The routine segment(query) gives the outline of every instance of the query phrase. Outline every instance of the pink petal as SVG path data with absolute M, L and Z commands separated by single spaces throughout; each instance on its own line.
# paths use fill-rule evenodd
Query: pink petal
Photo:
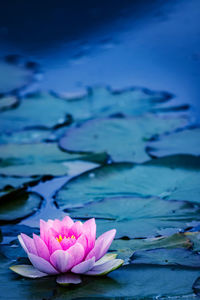
M 63 250 L 67 250 L 68 249 L 76 243 L 76 239 L 72 239 L 64 238 L 60 243 L 61 246 Z
M 57 241 L 55 237 L 51 236 L 49 241 L 49 245 L 48 248 L 51 255 L 54 251 L 58 250 L 62 250 L 62 248 L 61 244 Z
M 45 260 L 49 260 L 50 254 L 46 244 L 45 243 L 40 237 L 34 234 L 33 233 L 33 238 L 37 251 L 38 256 L 39 256 L 45 259 Z
M 84 261 L 79 264 L 75 266 L 71 269 L 71 272 L 79 274 L 83 274 L 89 271 L 90 270 L 91 270 L 95 263 L 95 257 L 92 258 L 86 261 Z
M 83 224 L 83 232 L 86 236 L 88 241 L 88 247 L 86 253 L 87 255 L 89 251 L 93 248 L 95 244 L 96 234 L 96 226 L 95 219 L 93 218 L 91 219 L 90 219 Z
M 32 253 L 36 255 L 37 255 L 37 252 L 33 239 L 28 236 L 27 235 L 22 233 L 22 234 L 18 236 L 19 241 L 21 245 L 27 254 L 28 253 Z
M 62 226 L 63 226 L 67 228 L 71 228 L 73 226 L 74 222 L 69 216 L 65 216 L 63 220 L 62 221 Z
M 77 239 L 81 234 L 83 229 L 82 230 L 83 225 L 82 222 L 78 221 L 77 222 L 76 221 L 70 229 L 69 232 L 69 236 L 70 238 L 73 234 Z
M 83 260 L 85 253 L 84 249 L 82 245 L 78 243 L 76 243 L 76 244 L 69 248 L 67 251 L 73 258 L 73 266 L 77 265 L 78 264 Z
M 58 276 L 56 280 L 57 283 L 61 285 L 66 286 L 70 284 L 77 284 L 81 283 L 81 278 L 77 275 L 70 273 L 66 273 L 68 274 L 63 274 Z
M 31 262 L 35 268 L 44 273 L 49 274 L 57 274 L 59 273 L 49 262 L 42 258 L 33 254 L 29 253 L 28 256 Z
M 50 225 L 49 227 L 48 223 L 41 219 L 40 222 L 40 236 L 42 240 L 47 244 L 45 245 L 48 245 L 49 239 L 49 231 Z
M 92 258 L 94 255 L 96 259 L 96 261 L 100 259 L 108 250 L 115 236 L 116 232 L 116 230 L 114 229 L 109 231 L 108 231 L 103 234 L 96 240 L 94 248 L 93 248 L 87 256 L 86 259 Z
M 57 250 L 51 255 L 50 259 L 51 263 L 59 272 L 64 273 L 68 271 L 72 266 L 73 264 L 73 259 L 70 254 L 66 251 L 61 250 Z
M 48 219 L 47 223 L 49 227 L 53 227 L 54 220 Z
M 86 252 L 88 247 L 86 246 L 88 245 L 87 238 L 83 233 L 77 240 L 77 243 L 81 244 L 83 247 L 85 251 L 86 254 Z
M 53 221 L 53 226 L 52 224 L 53 229 L 59 233 L 61 232 L 62 224 L 62 222 L 60 220 L 56 219 Z
M 124 262 L 123 260 L 119 259 L 112 259 L 114 260 L 110 260 L 102 264 L 94 265 L 94 267 L 86 273 L 87 275 L 98 276 L 96 275 L 100 276 L 100 275 L 102 276 L 107 274 L 112 271 L 113 271 L 121 266 Z

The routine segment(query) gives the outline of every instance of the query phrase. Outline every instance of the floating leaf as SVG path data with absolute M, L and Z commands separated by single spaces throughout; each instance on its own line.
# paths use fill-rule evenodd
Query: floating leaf
M 92 201 L 97 201 L 103 198 L 121 196 L 133 196 L 137 195 L 148 196 L 157 196 L 171 200 L 183 200 L 200 203 L 200 192 L 199 188 L 200 176 L 200 158 L 189 156 L 173 156 L 161 159 L 153 160 L 142 165 L 124 164 L 115 164 L 102 167 L 82 175 L 70 181 L 56 194 L 55 199 L 58 205 L 62 208 L 67 208 L 71 206 L 79 206 Z
M 26 178 L 8 177 L 4 177 L 0 176 L 0 197 L 11 192 L 16 188 L 20 188 L 21 187 L 26 183 L 33 180 L 34 179 Z
M 181 233 L 177 233 L 170 236 L 165 236 L 154 238 L 138 239 L 134 239 L 126 240 L 120 239 L 114 240 L 112 244 L 111 245 L 110 250 L 118 253 L 119 257 L 120 258 L 125 259 L 127 260 L 133 253 L 134 252 L 138 250 L 147 250 L 161 248 L 169 249 L 178 248 L 191 248 L 192 244 L 188 237 L 184 236 L 185 235 Z
M 82 126 L 74 128 L 68 130 L 66 134 L 60 141 L 60 145 L 62 149 L 75 152 L 105 152 L 110 155 L 113 161 L 124 161 L 143 162 L 150 159 L 145 150 L 148 140 L 155 135 L 156 135 L 175 130 L 176 128 L 184 126 L 186 123 L 186 119 L 182 117 L 172 118 L 163 118 L 153 115 L 145 115 L 145 116 L 134 118 L 124 118 L 99 119 L 86 122 Z
M 2 111 L 10 108 L 13 107 L 18 104 L 18 101 L 16 97 L 12 96 L 8 97 L 6 97 L 0 98 L 0 111 Z
M 97 166 L 96 164 L 91 161 L 105 162 L 107 158 L 104 154 L 91 155 L 71 154 L 63 152 L 58 148 L 56 144 L 50 143 L 39 143 L 37 144 L 16 144 L 0 145 L 0 174 L 8 176 L 18 176 L 23 177 L 38 176 L 49 175 L 54 176 L 71 175 L 76 175 L 82 172 Z
M 16 190 L 11 193 L 0 198 L 1 205 L 0 208 L 0 222 L 2 223 L 15 222 L 20 220 L 34 213 L 40 207 L 42 200 L 42 198 L 38 195 L 34 193 L 28 193 L 22 189 L 20 190 Z
M 78 219 L 93 218 L 91 217 L 97 218 L 97 227 L 100 234 L 112 228 L 116 228 L 117 232 L 116 237 L 121 237 L 128 236 L 129 238 L 155 236 L 159 234 L 161 230 L 168 228 L 174 228 L 178 231 L 187 227 L 187 223 L 195 220 L 200 220 L 200 208 L 193 205 L 192 204 L 179 201 L 170 201 L 170 202 L 157 198 L 148 198 L 125 197 L 121 198 L 108 198 L 98 202 L 94 202 L 84 207 L 68 210 L 71 216 Z
M 164 137 L 157 141 L 153 141 L 148 144 L 148 152 L 152 155 L 156 157 L 162 157 L 166 155 L 181 154 L 189 154 L 193 155 L 200 156 L 200 128 L 196 128 L 194 129 L 186 130 L 178 132 L 173 133 Z
M 16 132 L 8 133 L 1 133 L 0 136 L 0 144 L 24 144 L 31 143 L 50 142 L 54 142 L 58 140 L 66 131 L 66 127 L 59 127 L 61 128 L 51 129 L 46 129 L 42 128 L 38 129 L 29 129 L 21 130 Z
M 193 247 L 192 247 L 194 251 L 200 252 L 200 232 L 186 232 L 185 235 L 193 244 Z
M 173 297 L 178 296 L 178 299 L 182 299 L 181 296 L 185 299 L 195 300 L 195 295 L 193 299 L 193 292 L 192 287 L 195 281 L 198 277 L 200 273 L 200 270 L 188 268 L 170 267 L 140 266 L 132 265 L 122 267 L 118 270 L 111 272 L 107 278 L 93 278 L 82 284 L 74 289 L 60 289 L 55 299 L 63 300 L 64 299 L 90 299 L 90 297 L 93 299 L 123 298 L 138 299 L 155 299 L 159 294 L 159 298 L 169 296 Z
M 21 61 L 19 61 L 20 59 L 16 56 L 12 56 L 8 57 L 4 60 L 0 60 L 0 93 L 3 94 L 12 92 L 20 89 L 26 86 L 32 82 L 34 73 L 36 71 L 35 69 L 30 67 L 30 64 L 27 64 Z
M 136 251 L 133 255 L 131 259 L 133 264 L 138 264 L 169 265 L 180 265 L 189 267 L 200 268 L 200 255 L 188 250 L 182 249 L 153 249 L 155 250 L 141 251 Z
M 101 87 L 96 87 L 92 88 L 89 88 L 87 94 L 82 96 L 73 97 L 69 96 L 64 97 L 68 104 L 68 109 L 73 116 L 74 120 L 84 120 L 96 117 L 105 117 L 113 115 L 118 115 L 135 116 L 143 114 L 147 112 L 155 112 L 162 111 L 163 104 L 171 98 L 170 94 L 163 92 L 153 92 L 146 89 L 134 88 L 123 90 L 115 91 L 109 88 Z
M 0 133 L 10 133 L 14 131 L 18 131 L 27 128 L 53 128 L 57 126 L 68 124 L 72 120 L 68 113 L 66 105 L 65 100 L 57 98 L 50 94 L 44 93 L 43 94 L 33 95 L 26 98 L 22 100 L 20 105 L 16 109 L 1 112 L 0 125 Z M 43 112 L 42 116 L 39 112 Z

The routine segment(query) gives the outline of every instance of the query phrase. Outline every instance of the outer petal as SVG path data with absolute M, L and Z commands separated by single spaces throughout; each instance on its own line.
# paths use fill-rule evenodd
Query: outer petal
M 57 250 L 51 255 L 50 259 L 51 263 L 59 272 L 64 273 L 68 271 L 72 266 L 74 261 L 71 255 L 66 251 L 61 250 Z
M 71 272 L 79 274 L 83 274 L 87 272 L 92 269 L 95 263 L 95 257 L 92 258 L 86 261 L 84 261 L 79 264 L 75 266 L 71 269 Z
M 36 269 L 31 265 L 14 265 L 10 267 L 11 270 L 20 275 L 24 277 L 31 278 L 38 278 L 48 276 L 48 274 L 40 272 L 40 271 Z
M 85 253 L 84 249 L 82 245 L 78 243 L 77 243 L 71 247 L 67 250 L 67 254 L 68 253 L 72 256 L 73 260 L 73 264 L 72 267 L 80 263 L 83 259 L 85 255 Z
M 60 275 L 57 277 L 56 282 L 61 285 L 64 286 L 66 286 L 70 284 L 77 284 L 81 283 L 81 278 L 77 275 L 70 273 L 65 273 L 67 274 Z
M 46 244 L 45 243 L 40 237 L 34 234 L 33 235 L 33 239 L 35 244 L 35 248 L 36 246 L 38 256 L 39 256 L 45 259 L 45 260 L 49 260 L 50 254 Z
M 33 254 L 29 253 L 28 256 L 31 262 L 35 268 L 39 270 L 39 271 L 44 273 L 54 275 L 52 274 L 57 274 L 59 273 L 49 262 L 42 258 Z
M 96 261 L 100 259 L 108 250 L 115 236 L 116 232 L 116 230 L 114 229 L 109 231 L 108 231 L 103 234 L 96 240 L 94 248 L 92 249 L 86 258 L 87 259 L 91 258 L 91 257 L 95 256 L 96 260 Z
M 40 220 L 40 236 L 42 240 L 47 244 L 45 245 L 48 245 L 49 239 L 49 231 L 50 227 L 48 223 L 41 219 Z
M 110 260 L 102 264 L 94 265 L 94 266 L 91 270 L 86 273 L 86 275 L 98 276 L 102 276 L 107 274 L 112 271 L 113 271 L 121 266 L 124 262 L 123 260 L 119 259 L 112 259 L 114 260 Z
M 117 256 L 117 254 L 115 253 L 108 253 L 106 254 L 102 257 L 102 258 L 95 262 L 95 266 L 99 265 L 111 260 L 115 259 Z
M 22 233 L 22 234 L 18 236 L 18 239 L 21 245 L 27 254 L 28 252 L 29 254 L 29 252 L 34 254 L 37 255 L 37 252 L 33 239 L 28 236 L 27 235 Z
M 88 240 L 88 247 L 86 253 L 87 254 L 88 254 L 90 250 L 94 247 L 96 238 L 96 226 L 95 219 L 93 218 L 91 219 L 90 219 L 83 224 L 83 232 L 86 236 Z

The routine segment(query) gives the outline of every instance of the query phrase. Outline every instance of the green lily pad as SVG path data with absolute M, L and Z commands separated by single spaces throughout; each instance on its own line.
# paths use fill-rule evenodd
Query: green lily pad
M 98 233 L 101 234 L 106 231 L 113 228 L 117 229 L 116 238 L 125 237 L 131 238 L 154 236 L 158 235 L 164 229 L 173 228 L 177 231 L 186 228 L 188 223 L 194 220 L 200 221 L 200 208 L 192 204 L 179 201 L 167 201 L 157 198 L 150 198 L 123 197 L 119 198 L 107 198 L 102 201 L 91 203 L 84 207 L 68 210 L 73 218 L 82 219 L 92 218 L 93 217 L 97 219 L 97 225 Z
M 16 190 L 11 193 L 0 198 L 0 204 L 1 202 L 0 211 L 0 223 L 3 223 L 16 222 L 32 214 L 37 211 L 37 209 L 41 206 L 42 200 L 42 198 L 38 195 L 34 193 L 29 193 L 22 189 L 20 190 Z
M 169 265 L 178 265 L 197 268 L 200 268 L 200 255 L 191 251 L 183 249 L 153 249 L 155 250 L 140 251 L 136 251 L 131 258 L 133 264 L 138 264 Z
M 25 63 L 21 61 L 16 61 L 19 59 L 13 57 L 12 62 L 11 60 L 11 56 L 10 59 L 0 60 L 0 93 L 3 94 L 12 92 L 20 89 L 26 86 L 32 82 L 34 73 L 36 71 L 32 68 L 28 67 Z
M 17 105 L 18 103 L 18 99 L 16 97 L 10 96 L 11 97 L 6 97 L 0 98 L 0 111 L 6 110 L 11 108 Z
M 125 266 L 113 272 L 111 272 L 107 278 L 93 278 L 79 286 L 74 289 L 67 289 L 59 288 L 59 289 L 55 298 L 60 300 L 65 299 L 99 299 L 118 298 L 139 299 L 155 299 L 159 294 L 159 298 L 170 296 L 170 299 L 176 296 L 180 299 L 195 300 L 192 287 L 194 283 L 200 274 L 200 270 L 174 267 L 166 267 L 144 266 L 145 265 L 138 266 L 134 265 L 134 266 L 128 265 L 130 266 Z
M 185 235 L 193 244 L 193 250 L 197 252 L 200 252 L 200 232 L 186 232 Z
M 0 174 L 5 176 L 14 176 L 23 177 L 40 176 L 49 175 L 54 176 L 71 175 L 76 175 L 82 172 L 95 167 L 98 166 L 95 162 L 105 162 L 107 158 L 106 154 L 90 155 L 72 154 L 66 153 L 62 151 L 58 148 L 56 144 L 50 143 L 40 143 L 36 144 L 16 144 L 0 145 Z
M 157 135 L 172 131 L 186 124 L 186 119 L 182 117 L 172 118 L 162 118 L 155 115 L 145 115 L 145 116 L 134 118 L 122 118 L 100 119 L 89 121 L 78 127 L 69 129 L 64 137 L 60 139 L 60 145 L 62 149 L 75 152 L 105 152 L 110 155 L 113 161 L 124 161 L 143 162 L 150 159 L 145 150 L 148 140 L 154 136 Z
M 57 98 L 51 94 L 43 93 L 44 94 L 33 95 L 26 98 L 22 100 L 20 105 L 14 109 L 1 112 L 0 125 L 0 133 L 8 133 L 21 130 L 28 128 L 52 128 L 63 125 L 67 124 L 71 122 L 71 118 L 68 113 L 67 107 L 65 101 L 62 99 Z M 42 116 L 39 112 L 43 112 Z
M 141 115 L 147 112 L 157 112 L 162 111 L 163 104 L 171 98 L 173 98 L 168 93 L 162 92 L 153 92 L 146 89 L 137 88 L 133 88 L 122 90 L 115 91 L 110 88 L 102 87 L 92 87 L 94 88 L 89 88 L 87 94 L 82 96 L 79 95 L 74 97 L 70 95 L 62 97 L 68 102 L 68 110 L 72 113 L 74 120 L 84 120 L 96 117 L 105 117 L 118 114 L 122 115 L 131 116 L 136 116 Z M 165 112 L 168 110 L 164 108 Z
M 190 241 L 188 237 L 181 233 L 177 233 L 170 236 L 164 236 L 155 238 L 137 239 L 124 240 L 122 239 L 117 239 L 112 242 L 110 249 L 112 251 L 117 252 L 119 258 L 125 259 L 127 260 L 131 255 L 132 257 L 133 252 L 140 250 L 146 250 L 162 248 L 167 249 L 181 248 L 185 248 L 187 249 L 192 247 L 192 242 Z
M 38 129 L 28 129 L 22 130 L 15 132 L 9 133 L 1 133 L 0 136 L 0 144 L 26 144 L 30 143 L 51 142 L 55 142 L 59 139 L 60 139 L 62 135 L 66 132 L 66 128 L 65 126 L 54 129 L 46 129 L 42 128 Z
M 186 130 L 170 134 L 170 135 L 165 136 L 159 140 L 157 141 L 153 141 L 148 144 L 148 153 L 149 153 L 155 157 L 162 157 L 166 155 L 183 154 L 189 154 L 193 155 L 200 156 L 200 128 L 193 128 L 195 129 Z
M 142 165 L 124 164 L 113 164 L 102 167 L 82 175 L 68 182 L 55 196 L 56 203 L 63 209 L 73 206 L 80 206 L 92 201 L 97 201 L 108 197 L 125 196 L 134 196 L 138 195 L 147 196 L 158 196 L 170 200 L 183 200 L 200 203 L 200 192 L 199 188 L 200 176 L 200 158 L 189 156 L 173 156 L 161 159 L 153 160 Z
M 193 288 L 195 282 L 197 287 L 197 280 L 200 275 L 200 269 L 194 268 L 182 268 L 175 266 L 171 267 L 165 266 L 160 266 L 132 265 L 124 266 L 105 277 L 83 277 L 83 283 L 73 288 L 65 288 L 59 287 L 56 283 L 56 278 L 53 276 L 36 279 L 24 279 L 8 269 L 14 263 L 1 256 L 0 257 L 0 277 L 1 287 L 3 291 L 6 291 L 6 297 L 9 299 L 51 299 L 51 298 L 59 300 L 66 299 L 75 299 L 79 298 L 84 299 L 104 299 L 118 297 L 124 297 L 138 299 L 145 299 L 143 298 L 154 299 L 159 295 L 159 297 L 165 297 L 169 296 L 173 297 L 178 296 L 179 299 L 196 299 Z M 0 299 L 4 299 L 3 294 L 1 298 Z
M 34 180 L 30 178 L 26 178 L 10 177 L 4 177 L 0 176 L 0 197 L 11 192 L 17 188 L 19 188 L 23 186 L 24 184 Z

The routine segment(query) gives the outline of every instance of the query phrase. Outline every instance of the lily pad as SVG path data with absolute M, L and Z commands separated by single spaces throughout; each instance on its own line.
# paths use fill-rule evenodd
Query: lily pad
M 21 187 L 26 183 L 33 180 L 34 179 L 26 178 L 8 177 L 6 177 L 0 176 L 0 197 L 11 192 L 16 188 L 20 188 Z
M 188 223 L 194 220 L 200 220 L 200 208 L 192 204 L 179 201 L 167 201 L 157 198 L 119 197 L 121 198 L 107 198 L 102 201 L 92 203 L 82 208 L 70 209 L 68 210 L 73 218 L 82 219 L 92 218 L 93 217 L 97 219 L 97 227 L 100 235 L 107 230 L 114 228 L 117 230 L 116 236 L 117 238 L 126 237 L 133 238 L 155 236 L 160 234 L 161 230 L 170 228 L 174 228 L 177 232 L 181 229 L 186 228 Z
M 154 136 L 157 135 L 172 131 L 187 124 L 186 123 L 186 119 L 182 117 L 172 118 L 162 118 L 155 115 L 145 115 L 145 116 L 134 118 L 124 118 L 99 119 L 86 122 L 82 126 L 74 128 L 68 130 L 66 134 L 60 141 L 61 148 L 68 151 L 79 152 L 105 152 L 111 156 L 112 160 L 117 162 L 122 161 L 138 162 L 141 163 L 150 159 L 145 150 L 148 140 Z
M 155 157 L 162 157 L 166 155 L 183 154 L 189 154 L 193 155 L 200 156 L 200 128 L 193 128 L 195 129 L 190 129 L 173 133 L 164 137 L 157 141 L 153 141 L 148 144 L 148 153 L 149 153 Z
M 34 73 L 36 71 L 35 69 L 30 67 L 30 64 L 23 62 L 22 61 L 19 57 L 15 56 L 10 56 L 3 60 L 0 60 L 0 93 L 3 94 L 12 92 L 20 89 L 23 88 L 32 82 Z
M 200 252 L 200 232 L 186 232 L 185 235 L 186 237 L 190 239 L 190 240 L 193 244 L 193 250 L 197 252 Z
M 173 97 L 168 93 L 162 92 L 155 92 L 145 89 L 137 88 L 133 88 L 122 90 L 115 91 L 110 88 L 102 87 L 94 87 L 90 89 L 89 87 L 86 95 L 74 97 L 70 96 L 62 96 L 68 102 L 69 110 L 73 116 L 74 120 L 84 120 L 96 117 L 105 117 L 113 115 L 117 115 L 136 116 L 141 115 L 147 112 L 157 112 L 162 111 L 162 107 L 165 102 Z
M 1 112 L 0 125 L 0 133 L 10 133 L 16 131 L 22 130 L 26 128 L 54 128 L 58 126 L 69 124 L 71 122 L 71 118 L 68 113 L 67 107 L 65 101 L 54 96 L 50 94 L 45 93 L 29 96 L 22 100 L 20 105 L 14 109 Z M 38 112 L 42 112 L 42 116 Z
M 133 252 L 140 250 L 146 250 L 162 248 L 167 249 L 181 248 L 185 248 L 187 249 L 192 247 L 192 242 L 182 233 L 177 233 L 170 236 L 164 236 L 155 238 L 135 239 L 127 239 L 129 240 L 118 239 L 114 240 L 111 245 L 110 250 L 118 253 L 119 258 L 125 259 L 127 260 L 131 255 L 132 257 Z
M 198 269 L 171 267 L 143 266 L 145 265 L 125 266 L 113 272 L 106 278 L 91 279 L 74 289 L 59 289 L 55 298 L 60 300 L 65 299 L 102 299 L 115 298 L 146 299 L 155 299 L 159 294 L 159 298 L 163 297 L 168 297 L 172 298 L 176 296 L 180 299 L 191 299 L 195 300 L 192 287 L 200 272 Z
M 141 251 L 136 251 L 131 258 L 133 264 L 138 264 L 169 265 L 178 265 L 197 268 L 200 268 L 200 255 L 191 251 L 183 249 L 153 249 L 155 250 Z
M 28 177 L 35 176 L 40 176 L 49 175 L 54 176 L 71 175 L 69 176 L 76 175 L 87 170 L 98 166 L 95 162 L 105 162 L 107 158 L 106 154 L 90 155 L 72 154 L 66 153 L 62 151 L 58 148 L 56 144 L 50 143 L 39 143 L 35 144 L 16 144 L 0 145 L 0 174 L 8 176 Z
M 59 139 L 60 139 L 62 135 L 66 132 L 66 127 L 58 127 L 60 128 L 52 129 L 46 129 L 42 128 L 38 129 L 28 129 L 17 131 L 18 132 L 2 133 L 0 135 L 0 144 L 26 144 L 30 143 L 51 142 L 55 142 Z
M 34 193 L 28 193 L 22 189 L 20 190 L 16 190 L 11 193 L 0 198 L 1 205 L 0 208 L 0 223 L 3 223 L 16 222 L 32 214 L 37 211 L 37 210 L 40 206 L 42 202 L 42 198 L 38 195 Z
M 113 164 L 102 167 L 82 175 L 68 182 L 55 196 L 56 203 L 63 209 L 68 208 L 71 206 L 80 206 L 92 201 L 97 201 L 108 197 L 125 196 L 158 196 L 170 200 L 183 200 L 200 203 L 200 192 L 199 188 L 200 176 L 200 158 L 189 156 L 172 156 L 150 161 L 142 165 L 124 164 Z
M 13 96 L 8 96 L 10 97 L 6 97 L 0 98 L 0 111 L 6 110 L 11 108 L 17 105 L 18 104 L 18 100 L 17 98 Z
M 9 268 L 13 263 L 0 255 L 0 277 L 1 287 L 3 291 L 6 291 L 6 295 L 8 299 L 51 299 L 51 298 L 59 300 L 66 299 L 75 299 L 79 298 L 84 299 L 104 299 L 118 297 L 124 297 L 141 299 L 145 298 L 152 299 L 159 295 L 160 297 L 169 296 L 179 296 L 179 300 L 183 295 L 183 299 L 191 299 L 195 300 L 195 296 L 192 288 L 194 283 L 200 275 L 200 269 L 188 268 L 157 266 L 131 265 L 122 267 L 105 277 L 84 277 L 82 284 L 78 285 L 74 288 L 65 288 L 59 287 L 56 283 L 56 279 L 54 276 L 37 279 L 23 279 L 18 275 L 13 273 Z M 6 298 L 2 295 L 2 296 L 0 299 Z

